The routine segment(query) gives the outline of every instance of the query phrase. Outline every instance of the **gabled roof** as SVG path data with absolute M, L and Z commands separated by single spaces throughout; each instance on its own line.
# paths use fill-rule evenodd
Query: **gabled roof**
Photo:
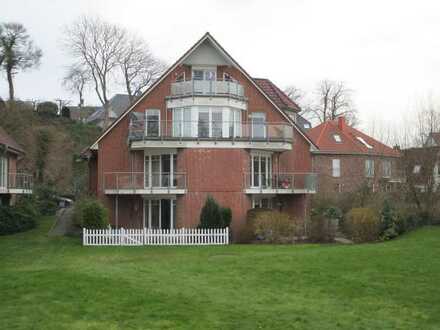
M 273 101 L 280 109 L 285 110 L 297 112 L 301 110 L 299 106 L 284 93 L 284 92 L 268 79 L 264 78 L 253 78 L 257 84 Z
M 358 130 L 348 125 L 343 116 L 335 120 L 329 120 L 309 130 L 307 133 L 320 150 L 316 153 L 333 154 L 349 154 L 370 155 L 374 155 L 392 157 L 400 157 L 400 152 L 380 142 Z
M 125 94 L 116 94 L 109 100 L 108 104 L 109 118 L 114 119 L 118 118 L 127 108 L 130 103 L 129 95 Z M 88 123 L 97 121 L 104 120 L 104 116 L 105 112 L 103 107 L 99 107 L 96 111 L 91 114 L 86 120 Z
M 213 37 L 208 31 L 186 52 L 172 65 L 163 73 L 161 77 L 154 82 L 150 87 L 146 89 L 138 99 L 134 102 L 120 115 L 118 119 L 111 124 L 98 138 L 90 147 L 90 149 L 96 149 L 100 140 L 106 136 L 113 128 L 153 90 L 175 69 L 204 42 L 207 41 L 211 42 L 213 46 L 245 76 L 266 99 L 283 115 L 312 146 L 315 146 L 312 140 L 298 128 L 296 124 L 264 91 L 246 71 L 235 61 Z
M 5 145 L 8 150 L 17 153 L 24 153 L 24 151 L 22 147 L 1 127 L 0 128 L 0 145 Z

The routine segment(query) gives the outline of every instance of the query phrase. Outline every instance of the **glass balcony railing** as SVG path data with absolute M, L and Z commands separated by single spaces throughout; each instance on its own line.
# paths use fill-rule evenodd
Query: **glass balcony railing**
M 131 120 L 129 127 L 129 140 L 134 141 L 164 139 L 173 140 L 223 140 L 280 142 L 292 142 L 293 138 L 293 129 L 291 125 L 283 123 L 245 123 L 230 121 L 173 121 L 143 120 Z
M 265 173 L 260 173 L 256 172 L 254 173 L 245 173 L 245 188 L 247 189 L 264 192 L 266 190 L 290 191 L 293 192 L 297 191 L 306 192 L 311 192 L 313 193 L 317 191 L 317 173 L 278 173 L 270 175 L 266 175 Z
M 244 89 L 242 85 L 237 82 L 233 81 L 219 80 L 191 80 L 187 81 L 177 82 L 171 84 L 171 98 L 177 97 L 192 96 L 198 96 L 196 95 L 205 96 L 227 96 L 244 99 Z
M 9 189 L 30 190 L 32 190 L 33 186 L 33 176 L 29 174 L 23 173 L 10 173 L 8 174 L 7 187 Z
M 186 173 L 153 173 L 147 174 L 143 172 L 108 172 L 104 174 L 104 180 L 103 182 L 104 190 L 113 190 L 117 191 L 126 190 L 152 190 L 157 189 L 166 191 L 170 191 L 178 189 L 186 189 Z

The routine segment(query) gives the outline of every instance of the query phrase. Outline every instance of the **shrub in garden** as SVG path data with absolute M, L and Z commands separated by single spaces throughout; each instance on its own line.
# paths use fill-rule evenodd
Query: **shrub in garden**
M 271 243 L 281 243 L 292 242 L 294 237 L 295 231 L 295 223 L 288 214 L 277 211 L 267 211 L 265 212 L 261 212 L 257 214 L 254 222 L 255 234 L 256 236 L 266 242 Z
M 58 207 L 58 203 L 56 198 L 57 194 L 56 190 L 50 185 L 39 185 L 34 188 L 35 203 L 39 213 L 42 215 L 54 215 Z
M 255 227 L 255 221 L 258 215 L 258 214 L 271 211 L 271 209 L 261 208 L 253 208 L 255 209 L 250 209 L 247 211 L 246 218 L 246 222 L 244 227 L 240 232 L 240 237 L 239 239 L 240 243 L 250 243 L 256 240 Z
M 354 242 L 365 242 L 374 241 L 379 238 L 380 230 L 380 220 L 377 214 L 372 209 L 368 208 L 354 208 L 349 211 L 344 222 L 344 228 L 346 232 Z
M 9 206 L 3 205 L 5 206 L 0 206 L 0 235 L 4 235 L 11 234 L 28 230 L 34 228 L 36 225 L 36 220 L 32 212 L 29 212 L 29 210 L 23 207 L 17 207 Z
M 75 224 L 81 227 L 92 229 L 96 229 L 107 228 L 109 224 L 108 219 L 108 215 L 107 210 L 99 201 L 92 199 L 85 199 L 75 204 L 73 215 L 73 220 Z
M 201 211 L 199 228 L 225 228 L 229 226 L 231 222 L 232 218 L 232 212 L 230 208 L 224 208 L 219 205 L 212 196 L 208 196 L 203 207 Z
M 335 218 L 328 217 L 324 214 L 318 214 L 312 215 L 310 225 L 310 232 L 309 236 L 311 241 L 316 242 L 320 242 L 324 243 L 333 242 L 335 237 L 336 233 L 337 226 L 335 222 Z

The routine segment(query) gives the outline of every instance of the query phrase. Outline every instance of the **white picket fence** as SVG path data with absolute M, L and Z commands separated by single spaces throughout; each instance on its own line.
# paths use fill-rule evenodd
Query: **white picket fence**
M 83 228 L 83 245 L 90 246 L 103 246 L 120 245 L 124 246 L 141 245 L 225 245 L 229 244 L 229 228 L 215 229 L 183 228 L 177 229 L 126 229 L 122 228 L 118 229 L 89 229 Z

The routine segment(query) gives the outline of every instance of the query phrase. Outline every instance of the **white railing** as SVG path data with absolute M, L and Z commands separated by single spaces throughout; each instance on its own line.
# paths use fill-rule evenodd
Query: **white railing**
M 83 245 L 88 246 L 123 246 L 146 245 L 225 245 L 229 244 L 229 228 L 224 228 L 209 229 L 191 228 L 169 229 L 126 229 L 122 228 L 118 229 L 89 229 L 83 228 Z

